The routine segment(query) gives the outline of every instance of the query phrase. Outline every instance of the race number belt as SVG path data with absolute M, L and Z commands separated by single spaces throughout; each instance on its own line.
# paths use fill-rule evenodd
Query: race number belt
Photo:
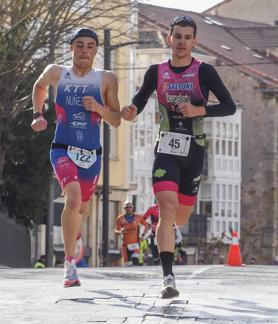
M 78 166 L 82 168 L 88 169 L 89 168 L 96 162 L 97 158 L 96 152 L 87 150 L 72 146 L 68 146 L 67 153 L 70 159 Z
M 63 149 L 67 150 L 67 153 L 70 159 L 77 165 L 82 168 L 88 169 L 91 166 L 96 162 L 97 156 L 102 154 L 102 148 L 100 148 L 96 150 L 88 150 L 64 144 L 58 143 L 52 143 L 51 146 L 52 149 Z
M 175 155 L 182 156 L 188 156 L 192 136 L 190 135 L 171 132 L 160 131 L 160 136 L 159 143 L 157 151 L 158 153 L 162 153 Z

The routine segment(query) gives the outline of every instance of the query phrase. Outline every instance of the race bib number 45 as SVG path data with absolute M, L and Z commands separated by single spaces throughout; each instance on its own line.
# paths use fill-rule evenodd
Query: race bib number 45
M 184 156 L 188 156 L 191 140 L 191 136 L 189 135 L 177 133 L 161 131 L 160 134 L 160 138 L 157 152 L 160 153 L 170 154 L 175 155 Z
M 67 152 L 68 155 L 71 160 L 78 166 L 82 168 L 88 169 L 89 168 L 95 163 L 97 159 L 96 152 L 94 152 L 86 150 L 72 146 L 69 146 Z

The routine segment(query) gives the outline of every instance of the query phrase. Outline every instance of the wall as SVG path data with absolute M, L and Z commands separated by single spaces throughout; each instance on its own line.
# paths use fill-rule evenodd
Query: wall
M 224 1 L 218 6 L 211 10 L 206 11 L 206 13 L 221 16 L 239 19 L 257 22 L 269 24 L 274 25 L 275 20 L 278 21 L 278 9 L 277 0 L 267 0 L 263 1 L 259 0 L 233 0 L 229 1 Z
M 16 223 L 11 219 L 2 213 L 0 213 L 0 266 L 19 267 L 31 267 L 31 252 L 30 233 L 26 232 L 25 228 Z
M 217 67 L 218 71 L 232 94 L 234 100 L 243 104 L 242 121 L 242 177 L 241 200 L 241 216 L 242 226 L 241 230 L 242 248 L 243 255 L 247 261 L 250 257 L 255 257 L 261 264 L 271 264 L 277 252 L 277 206 L 277 135 L 278 131 L 277 124 L 278 119 L 277 102 L 277 95 L 265 95 L 261 93 L 262 83 L 254 78 L 247 76 L 235 69 L 224 67 Z

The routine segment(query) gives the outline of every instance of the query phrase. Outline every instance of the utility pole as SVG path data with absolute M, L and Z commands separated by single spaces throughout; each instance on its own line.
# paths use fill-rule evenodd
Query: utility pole
M 109 166 L 110 136 L 109 125 L 104 121 L 103 134 L 103 213 L 102 226 L 103 224 L 102 231 L 102 262 L 103 266 L 108 266 L 109 256 L 108 250 L 109 248 L 108 242 L 109 240 Z M 111 45 L 110 44 L 110 30 L 105 28 L 104 33 L 104 70 L 110 70 Z
M 51 175 L 50 184 L 49 197 L 49 201 L 48 214 L 46 220 L 46 246 L 45 250 L 46 260 L 46 266 L 49 267 L 53 266 L 53 237 L 54 215 L 54 179 Z M 51 34 L 53 34 L 55 13 L 55 4 L 54 0 L 50 0 L 50 8 L 51 30 Z M 53 39 L 53 37 L 50 37 L 49 50 L 49 63 L 54 63 L 55 45 Z M 53 87 L 50 85 L 48 93 L 48 108 L 51 109 L 54 104 L 54 98 Z

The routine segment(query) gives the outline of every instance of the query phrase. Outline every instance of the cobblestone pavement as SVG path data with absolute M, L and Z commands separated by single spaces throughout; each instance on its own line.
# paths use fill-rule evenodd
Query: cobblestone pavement
M 177 298 L 170 300 L 161 300 L 160 295 L 161 276 L 159 267 L 152 266 L 146 267 L 79 269 L 82 287 L 62 288 L 63 269 L 56 268 L 40 269 L 0 269 L 0 324 L 48 324 L 79 323 L 144 324 L 201 323 L 224 324 L 232 323 L 237 324 L 278 323 L 278 267 L 272 266 L 259 266 L 229 267 L 217 265 L 215 266 L 176 266 L 174 270 L 176 274 L 176 282 L 181 295 Z

